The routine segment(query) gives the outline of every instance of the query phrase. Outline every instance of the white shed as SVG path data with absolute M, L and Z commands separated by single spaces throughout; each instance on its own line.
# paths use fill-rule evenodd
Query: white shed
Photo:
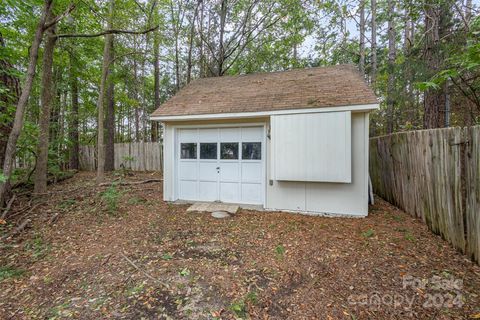
M 338 214 L 364 216 L 368 213 L 368 140 L 369 112 L 378 108 L 378 100 L 353 65 L 333 66 L 227 77 L 197 79 L 186 86 L 153 113 L 150 118 L 163 123 L 164 158 L 164 200 L 211 201 L 240 204 L 259 205 L 268 210 L 281 210 L 322 214 Z

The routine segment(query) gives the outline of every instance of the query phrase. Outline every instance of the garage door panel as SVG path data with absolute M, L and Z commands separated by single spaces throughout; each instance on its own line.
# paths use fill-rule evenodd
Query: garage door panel
M 219 128 L 220 137 L 220 141 L 223 142 L 238 142 L 240 139 L 240 128 L 221 128 L 220 130 Z
M 219 164 L 220 170 L 220 181 L 232 181 L 238 182 L 240 179 L 240 164 L 237 162 L 222 162 Z
M 209 182 L 204 181 L 200 181 L 199 184 L 199 199 L 203 201 L 216 201 L 218 196 L 217 191 L 217 181 Z
M 221 127 L 214 128 L 179 129 L 177 139 L 177 175 L 176 173 L 178 199 L 193 201 L 218 201 L 234 203 L 257 204 L 262 204 L 264 200 L 264 139 L 265 131 L 264 127 Z M 192 147 L 184 145 L 195 143 L 196 151 L 191 151 Z M 182 153 L 182 143 L 184 148 L 191 147 Z
M 217 175 L 218 175 L 216 167 L 218 166 L 216 162 L 200 162 L 199 164 L 199 168 L 198 179 L 202 181 L 217 181 Z
M 263 141 L 263 127 L 244 127 L 242 128 L 241 129 L 241 135 L 242 141 L 247 142 Z
M 217 142 L 218 140 L 218 129 L 199 129 L 198 132 L 198 141 L 201 142 Z
M 180 189 L 179 195 L 180 199 L 187 200 L 197 200 L 197 182 L 195 181 L 182 181 L 182 179 L 179 183 L 179 191 Z
M 243 182 L 252 182 L 261 183 L 262 177 L 262 163 L 260 162 L 243 162 L 241 165 L 242 169 L 241 180 Z
M 242 183 L 241 187 L 242 201 L 242 202 L 255 204 L 259 204 L 262 202 L 261 191 L 261 184 Z
M 240 198 L 240 185 L 239 183 L 231 182 L 220 182 L 220 201 L 227 202 L 239 202 Z
M 178 130 L 178 137 L 179 141 L 184 142 L 197 142 L 198 134 L 198 129 L 180 129 L 182 130 Z
M 195 161 L 180 161 L 179 164 L 179 178 L 182 180 L 197 180 L 197 162 Z

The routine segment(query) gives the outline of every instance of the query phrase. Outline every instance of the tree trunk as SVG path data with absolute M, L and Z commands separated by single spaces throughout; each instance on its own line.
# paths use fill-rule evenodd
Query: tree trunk
M 205 70 L 205 66 L 204 45 L 204 41 L 200 38 L 199 45 L 199 65 L 200 78 L 204 78 L 206 74 Z M 200 17 L 199 28 L 199 33 L 201 38 L 203 36 L 203 32 L 204 26 L 203 27 L 204 21 L 204 3 L 205 2 L 201 1 Z
M 18 98 L 20 95 L 20 88 L 19 79 L 14 74 L 14 68 L 12 64 L 6 60 L 0 59 L 0 84 L 7 90 L 7 94 L 2 94 L 0 97 L 2 103 L 0 105 L 0 113 L 6 118 L 0 124 L 0 166 L 3 166 L 5 151 L 9 135 L 12 129 L 13 123 L 13 117 L 14 113 L 9 107 L 18 103 Z M 0 36 L 0 46 L 4 48 L 4 43 L 1 33 Z
M 41 102 L 39 120 L 39 134 L 37 146 L 37 158 L 35 170 L 34 185 L 34 193 L 46 193 L 47 189 L 48 160 L 49 142 L 50 118 L 51 108 L 52 110 L 53 86 L 52 75 L 54 51 L 57 38 L 55 36 L 55 25 L 46 30 L 46 40 L 43 55 L 43 63 L 41 85 Z
M 62 90 L 61 94 L 61 98 L 59 102 L 59 109 L 58 128 L 59 126 L 58 135 L 56 138 L 57 144 L 57 158 L 59 162 L 59 166 L 61 170 L 65 170 L 66 168 L 63 155 L 65 150 L 64 151 L 65 130 L 65 111 L 67 107 L 67 94 L 66 90 Z M 61 84 L 61 81 L 57 82 Z
M 363 78 L 365 74 L 365 4 L 364 0 L 361 0 L 360 7 L 360 20 L 359 33 L 360 31 L 359 40 L 359 70 Z
M 194 40 L 195 32 L 195 21 L 197 17 L 199 6 L 201 2 L 201 0 L 199 0 L 195 8 L 191 23 L 189 39 L 189 45 L 187 61 L 187 84 L 190 83 L 191 79 L 192 65 L 192 56 Z
M 395 61 L 396 57 L 395 28 L 395 20 L 394 22 L 395 9 L 394 0 L 388 0 L 388 55 L 387 72 L 388 76 L 387 85 L 387 133 L 389 134 L 393 133 L 394 129 L 395 97 L 394 98 L 395 88 Z
M 104 106 L 105 88 L 107 80 L 109 66 L 110 50 L 110 38 L 113 36 L 110 34 L 105 35 L 103 59 L 102 68 L 102 72 L 99 91 L 98 102 L 97 100 L 98 117 L 97 126 L 98 124 L 97 141 L 97 171 L 96 180 L 97 184 L 104 182 L 105 178 L 105 162 L 104 123 L 105 119 L 104 114 Z M 108 29 L 112 29 L 112 25 L 114 6 L 114 0 L 110 0 L 110 4 L 108 25 Z
M 111 61 L 109 68 L 107 79 L 108 81 L 108 85 L 106 93 L 106 115 L 105 122 L 106 136 L 105 140 L 106 144 L 105 153 L 105 171 L 114 171 L 115 167 L 114 160 L 114 151 L 115 129 L 115 111 L 114 82 L 113 75 L 114 65 L 113 61 L 114 57 L 114 38 L 112 35 L 109 39 L 110 53 L 109 61 Z
M 139 96 L 138 81 L 139 83 L 138 76 L 138 71 L 136 58 L 133 63 L 134 63 L 133 69 L 134 73 L 134 97 L 136 104 L 135 102 L 134 115 L 135 134 L 135 138 L 134 141 L 139 142 L 140 140 L 140 117 L 138 103 L 139 105 Z
M 153 44 L 154 62 L 154 110 L 160 106 L 160 73 L 159 56 L 160 36 L 159 31 L 155 31 Z M 151 121 L 151 141 L 154 142 L 158 140 L 158 121 Z
M 79 113 L 78 79 L 77 77 L 76 66 L 75 54 L 73 51 L 70 55 L 70 79 L 71 101 L 71 112 L 69 130 L 70 150 L 69 169 L 79 170 L 79 117 L 78 119 Z
M 440 47 L 440 21 L 442 14 L 442 6 L 440 6 L 434 1 L 428 1 L 425 6 L 426 9 L 425 14 L 425 53 L 424 57 L 428 71 L 430 77 L 436 74 L 441 68 L 441 64 L 443 59 Z M 444 126 L 444 118 L 443 114 L 445 106 L 445 97 L 444 86 L 438 89 L 427 89 L 424 94 L 424 128 L 436 128 Z
M 179 41 L 180 13 L 180 4 L 178 4 L 178 10 L 176 14 L 175 12 L 174 5 L 174 1 L 170 1 L 170 8 L 172 20 L 172 25 L 175 39 L 174 40 L 174 47 L 175 53 L 174 51 L 175 67 L 175 87 L 177 93 L 180 89 L 180 70 L 179 45 Z
M 371 0 L 371 16 L 372 14 L 371 21 L 371 85 L 373 89 L 374 91 L 376 87 L 377 64 L 377 44 L 376 37 L 377 39 L 376 10 L 376 0 Z
M 179 39 L 178 31 L 176 31 L 175 34 L 175 85 L 176 91 L 177 93 L 180 89 L 180 68 L 179 63 L 180 65 L 179 56 L 179 44 L 178 37 Z
M 3 174 L 7 180 L 6 182 L 0 182 L 0 205 L 5 201 L 5 195 L 9 188 L 9 181 L 13 168 L 13 164 L 17 141 L 23 127 L 24 115 L 29 96 L 31 91 L 35 75 L 36 67 L 38 56 L 39 47 L 41 43 L 44 31 L 44 26 L 46 21 L 46 17 L 49 16 L 52 8 L 52 0 L 45 0 L 43 12 L 37 27 L 30 51 L 29 63 L 25 80 L 19 100 L 17 105 L 13 127 L 10 133 L 6 148 L 3 166 Z
M 404 69 L 405 78 L 404 82 L 403 91 L 404 99 L 405 103 L 404 108 L 407 110 L 406 115 L 406 119 L 415 129 L 417 126 L 417 107 L 415 101 L 413 86 L 414 78 L 413 80 L 414 73 L 411 64 L 411 59 L 410 54 L 413 41 L 413 23 L 410 8 L 405 9 L 404 24 L 404 32 L 403 49 L 403 53 L 405 58 Z
M 217 73 L 217 76 L 222 76 L 224 72 L 225 53 L 224 42 L 224 37 L 226 21 L 227 11 L 227 0 L 222 0 L 221 2 L 220 21 L 220 25 L 218 51 Z

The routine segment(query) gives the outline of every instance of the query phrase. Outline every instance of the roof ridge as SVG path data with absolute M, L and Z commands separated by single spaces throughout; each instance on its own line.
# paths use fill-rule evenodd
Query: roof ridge
M 311 66 L 304 68 L 293 68 L 285 70 L 268 71 L 264 71 L 231 75 L 216 76 L 199 78 L 194 79 L 191 83 L 201 80 L 201 81 L 210 80 L 215 79 L 213 80 L 227 79 L 245 77 L 251 76 L 268 75 L 279 74 L 299 72 L 304 72 L 314 70 L 337 69 L 348 68 L 357 69 L 355 65 L 346 63 L 345 64 L 341 64 L 325 66 Z

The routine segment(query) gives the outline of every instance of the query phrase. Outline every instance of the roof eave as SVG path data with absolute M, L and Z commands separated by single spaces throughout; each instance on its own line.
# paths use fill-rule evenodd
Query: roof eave
M 273 115 L 289 114 L 310 113 L 333 112 L 347 111 L 358 112 L 368 112 L 379 108 L 379 103 L 375 103 L 371 104 L 367 104 L 343 106 L 338 106 L 315 108 L 292 109 L 268 111 L 249 112 L 227 113 L 200 114 L 186 115 L 180 115 L 150 116 L 150 120 L 155 121 L 177 121 L 200 120 L 222 120 L 244 118 L 252 118 L 267 117 Z

